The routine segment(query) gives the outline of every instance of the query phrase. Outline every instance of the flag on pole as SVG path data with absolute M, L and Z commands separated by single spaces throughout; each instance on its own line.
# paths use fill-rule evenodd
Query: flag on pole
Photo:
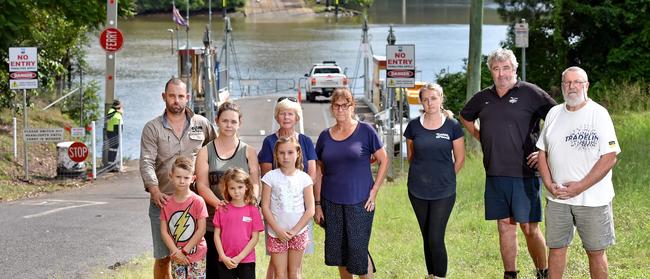
M 188 26 L 188 24 L 187 22 L 180 13 L 178 9 L 173 4 L 173 21 L 178 25 L 184 26 Z

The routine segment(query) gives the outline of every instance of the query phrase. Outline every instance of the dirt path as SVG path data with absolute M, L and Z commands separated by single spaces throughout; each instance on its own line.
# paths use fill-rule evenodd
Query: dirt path
M 294 19 L 297 17 L 311 17 L 315 15 L 313 10 L 305 6 L 305 2 L 301 0 L 248 0 L 245 8 L 245 12 L 248 19 L 256 21 L 261 20 L 281 20 Z

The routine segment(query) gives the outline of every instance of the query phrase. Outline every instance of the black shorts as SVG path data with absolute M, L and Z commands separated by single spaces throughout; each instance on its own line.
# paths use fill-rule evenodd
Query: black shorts
M 365 201 L 361 203 L 352 205 L 346 205 L 333 203 L 325 199 L 321 199 L 321 204 L 325 221 L 325 246 L 324 250 L 325 258 L 325 264 L 329 266 L 345 266 L 350 273 L 356 275 L 364 275 L 368 273 L 368 265 L 369 253 L 368 248 L 374 215 L 374 210 L 369 212 L 364 207 Z
M 542 221 L 542 211 L 541 198 L 540 179 L 536 177 L 527 178 L 515 177 L 488 176 L 486 179 L 486 187 L 484 195 L 485 203 L 485 220 L 496 220 L 508 218 L 513 218 L 516 223 L 533 223 Z

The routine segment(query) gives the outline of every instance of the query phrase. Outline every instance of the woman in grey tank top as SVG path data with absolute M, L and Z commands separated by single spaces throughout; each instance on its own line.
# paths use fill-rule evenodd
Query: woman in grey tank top
M 254 195 L 258 199 L 259 187 L 259 166 L 255 150 L 239 139 L 237 133 L 241 123 L 242 115 L 237 104 L 227 101 L 220 106 L 217 112 L 216 121 L 218 132 L 218 137 L 201 149 L 197 156 L 196 163 L 196 182 L 197 190 L 206 202 L 209 216 L 207 220 L 205 238 L 208 244 L 208 250 L 206 258 L 206 278 L 216 278 L 218 272 L 217 267 L 219 257 L 214 244 L 214 227 L 213 220 L 215 208 L 224 205 L 223 196 L 218 186 L 219 179 L 229 168 L 240 168 L 249 173 L 254 189 Z

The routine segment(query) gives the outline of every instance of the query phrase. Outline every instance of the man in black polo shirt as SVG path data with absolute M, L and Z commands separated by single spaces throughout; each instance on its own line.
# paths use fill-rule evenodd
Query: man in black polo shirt
M 517 80 L 516 72 L 518 64 L 512 51 L 500 48 L 490 52 L 487 62 L 495 84 L 475 94 L 467 103 L 461 112 L 461 121 L 471 135 L 480 140 L 484 157 L 483 162 L 486 173 L 485 206 L 485 220 L 497 220 L 501 255 L 504 267 L 504 278 L 517 278 L 516 258 L 517 254 L 517 243 L 516 226 L 518 222 L 525 236 L 529 252 L 536 267 L 537 278 L 547 278 L 547 268 L 546 249 L 544 237 L 538 225 L 542 218 L 540 182 L 535 172 L 537 164 L 537 151 L 535 145 L 540 132 L 540 120 L 544 119 L 547 113 L 556 103 L 547 93 L 534 84 Z M 478 118 L 479 128 L 473 124 Z

